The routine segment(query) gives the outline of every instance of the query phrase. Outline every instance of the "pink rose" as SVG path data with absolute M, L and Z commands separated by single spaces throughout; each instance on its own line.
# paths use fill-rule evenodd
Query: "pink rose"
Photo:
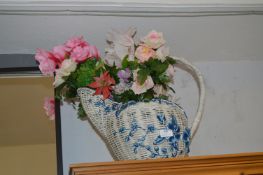
M 43 49 L 39 49 L 41 48 L 37 49 L 35 57 L 35 61 L 36 59 L 40 64 L 43 60 L 44 61 L 48 59 L 51 59 L 53 56 L 51 53 Z
M 141 94 L 145 92 L 149 89 L 151 89 L 154 85 L 154 83 L 151 77 L 152 76 L 147 76 L 147 78 L 143 84 L 141 86 L 137 80 L 137 71 L 135 71 L 133 75 L 134 75 L 134 81 L 131 88 L 135 94 Z
M 150 32 L 141 40 L 145 43 L 144 44 L 151 48 L 156 49 L 162 46 L 165 42 L 164 37 L 163 39 L 163 35 L 160 31 L 160 33 L 155 31 L 156 30 L 154 30 Z
M 54 71 L 55 73 L 56 64 L 53 60 L 49 59 L 48 59 L 41 61 L 39 65 L 39 68 L 41 72 L 45 75 L 53 76 Z
M 87 48 L 89 48 L 89 57 L 94 58 L 99 58 L 100 56 L 100 54 L 97 48 L 95 47 L 97 46 L 93 46 L 91 45 Z
M 90 44 L 86 42 L 83 38 L 83 36 L 78 36 L 80 37 L 73 37 L 66 42 L 65 45 L 67 47 L 67 51 L 71 52 L 69 51 L 71 51 L 76 47 L 81 46 L 79 47 L 84 47 L 89 45 Z
M 37 49 L 35 57 L 36 60 L 40 63 L 39 66 L 40 71 L 45 75 L 48 75 L 52 76 L 55 71 L 56 65 L 57 65 L 55 61 L 56 61 L 56 60 L 53 54 L 43 49 Z
M 67 53 L 66 49 L 67 51 L 67 48 L 63 45 L 57 45 L 59 46 L 55 46 L 52 51 L 53 55 L 56 57 L 59 62 L 62 62 L 64 60 Z
M 144 45 L 140 46 L 136 49 L 135 54 L 135 55 L 138 59 L 140 63 L 142 63 L 148 60 L 155 55 L 155 51 L 149 47 L 148 47 Z
M 44 101 L 44 105 L 43 107 L 45 111 L 47 116 L 48 116 L 50 120 L 54 120 L 55 118 L 55 102 L 53 98 L 47 97 L 46 97 Z
M 83 47 L 77 46 L 79 47 L 75 47 L 71 53 L 70 57 L 76 62 L 79 63 L 83 62 L 89 57 L 90 53 L 90 51 L 89 46 Z

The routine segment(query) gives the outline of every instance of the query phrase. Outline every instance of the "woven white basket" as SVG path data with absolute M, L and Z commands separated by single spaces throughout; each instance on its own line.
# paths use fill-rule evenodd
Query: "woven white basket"
M 131 101 L 127 103 L 118 103 L 109 99 L 103 100 L 102 95 L 93 95 L 94 90 L 87 88 L 82 88 L 78 89 L 78 95 L 80 96 L 81 102 L 88 117 L 94 128 L 101 136 L 107 145 L 115 160 L 138 159 L 161 158 L 184 156 L 188 154 L 190 143 L 197 130 L 202 117 L 204 104 L 205 94 L 204 81 L 200 73 L 197 68 L 183 58 L 176 58 L 177 64 L 185 68 L 194 76 L 199 88 L 199 103 L 197 113 L 191 128 L 188 127 L 188 122 L 187 117 L 183 109 L 175 103 L 159 99 L 154 99 L 149 102 L 137 102 Z

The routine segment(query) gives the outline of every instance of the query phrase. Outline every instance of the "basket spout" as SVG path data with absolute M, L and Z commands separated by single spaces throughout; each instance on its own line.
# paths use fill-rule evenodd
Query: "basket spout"
M 82 105 L 90 121 L 94 126 L 97 131 L 103 136 L 105 136 L 106 135 L 105 130 L 107 121 L 110 117 L 114 117 L 115 113 L 117 109 L 116 105 L 118 105 L 119 104 L 109 99 L 105 99 L 104 101 L 102 95 L 93 95 L 95 91 L 91 89 L 87 88 L 79 88 L 78 90 L 78 94 L 81 100 Z

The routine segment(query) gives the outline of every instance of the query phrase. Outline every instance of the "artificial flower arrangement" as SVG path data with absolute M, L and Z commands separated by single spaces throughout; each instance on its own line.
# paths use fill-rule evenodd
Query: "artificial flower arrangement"
M 95 46 L 91 45 L 81 37 L 73 37 L 61 45 L 55 46 L 50 52 L 43 49 L 38 49 L 34 58 L 39 62 L 39 68 L 44 75 L 55 76 L 55 80 L 53 84 L 56 90 L 55 98 L 67 100 L 74 104 L 78 100 L 77 89 L 83 87 L 88 87 L 95 90 L 94 95 L 103 95 L 103 99 L 111 99 L 117 102 L 140 101 L 146 102 L 152 100 L 153 98 L 168 99 L 172 98 L 174 91 L 172 85 L 175 72 L 174 66 L 176 63 L 175 59 L 169 56 L 169 48 L 165 46 L 165 41 L 162 33 L 153 30 L 143 37 L 138 42 L 134 38 L 136 30 L 131 28 L 125 32 L 121 32 L 114 30 L 108 34 L 107 38 L 108 46 L 105 57 L 101 58 L 98 50 Z M 44 106 L 47 115 L 54 120 L 54 98 L 46 98 Z M 85 117 L 85 113 L 80 102 L 78 108 L 78 116 L 81 118 Z
M 55 98 L 74 103 L 74 106 L 78 105 L 78 114 L 79 118 L 87 117 L 106 144 L 112 155 L 115 160 L 137 159 L 160 158 L 165 158 L 183 156 L 187 155 L 189 151 L 190 142 L 198 128 L 203 112 L 205 92 L 204 83 L 203 79 L 199 70 L 184 58 L 172 57 L 169 56 L 169 48 L 165 46 L 165 41 L 162 33 L 153 30 L 139 40 L 135 39 L 136 30 L 131 28 L 125 32 L 121 32 L 114 30 L 107 35 L 108 47 L 104 58 L 101 57 L 98 50 L 95 46 L 91 45 L 81 37 L 73 37 L 61 45 L 56 46 L 50 51 L 38 49 L 35 57 L 39 64 L 39 68 L 44 75 L 56 76 L 53 84 L 55 88 Z M 175 91 L 172 87 L 175 72 L 174 65 L 185 66 L 194 76 L 199 88 L 199 103 L 195 118 L 191 127 L 188 127 L 188 118 L 182 107 L 175 103 L 174 98 Z M 46 98 L 44 106 L 47 115 L 54 120 L 54 98 Z

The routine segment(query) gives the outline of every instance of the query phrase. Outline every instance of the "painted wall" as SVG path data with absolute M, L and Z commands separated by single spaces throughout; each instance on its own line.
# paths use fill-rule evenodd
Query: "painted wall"
M 49 16 L 5 15 L 0 15 L 0 53 L 34 53 L 37 47 L 51 49 L 54 45 L 62 43 L 71 36 L 78 35 L 83 35 L 89 42 L 98 46 L 103 54 L 106 42 L 105 39 L 106 34 L 111 28 L 126 29 L 131 26 L 137 27 L 139 36 L 145 35 L 149 30 L 154 29 L 164 32 L 167 43 L 171 48 L 172 53 L 181 56 L 188 58 L 192 61 L 198 61 L 247 60 L 261 60 L 263 53 L 262 47 L 263 43 L 263 37 L 262 33 L 263 23 L 263 18 L 259 15 L 237 16 L 189 17 L 134 17 L 94 16 Z
M 200 4 L 207 3 L 224 4 L 240 4 L 240 3 L 244 4 L 261 3 L 262 3 L 262 0 L 250 0 L 250 2 L 248 2 L 245 0 L 189 0 L 186 2 L 183 0 L 145 0 L 144 3 L 159 3 L 176 4 Z M 125 1 L 119 0 L 86 0 L 81 2 L 106 2 L 113 3 L 113 2 L 117 3 L 121 2 L 122 3 L 127 3 L 125 2 L 131 3 L 141 3 L 141 1 L 139 0 L 127 0 L 124 2 Z M 12 2 L 25 2 L 25 0 L 9 0 Z M 61 2 L 72 2 L 72 0 L 64 0 Z M 36 0 L 32 0 L 31 2 L 38 1 Z M 1 0 L 1 1 L 6 2 L 5 0 Z M 78 2 L 80 1 L 75 1 Z
M 20 175 L 55 175 L 56 173 L 56 145 L 54 144 L 41 144 L 39 145 L 28 145 L 16 146 L 0 147 L 0 166 L 1 174 Z
M 0 53 L 33 53 L 36 47 L 49 49 L 53 46 L 61 43 L 71 36 L 76 35 L 84 35 L 90 43 L 98 46 L 102 53 L 105 46 L 105 35 L 110 28 L 125 29 L 132 25 L 137 27 L 139 36 L 146 34 L 149 30 L 154 29 L 164 32 L 165 36 L 173 54 L 184 57 L 195 63 L 204 75 L 207 89 L 207 96 L 205 114 L 199 130 L 192 144 L 191 155 L 201 155 L 259 151 L 263 151 L 263 140 L 261 124 L 263 123 L 263 97 L 262 93 L 263 85 L 263 17 L 259 15 L 233 16 L 174 17 L 147 17 L 89 16 L 84 15 L 68 16 L 31 15 L 17 16 L 0 15 Z M 102 142 L 87 123 L 76 119 L 76 113 L 71 106 L 65 104 L 62 108 L 62 131 L 64 174 L 67 174 L 69 163 L 103 161 L 107 161 L 112 159 Z M 175 84 L 180 103 L 184 108 L 192 121 L 196 108 L 197 94 L 196 86 L 190 76 L 178 70 Z
M 121 28 L 128 27 L 130 23 L 139 27 L 140 35 L 153 28 L 163 31 L 166 35 L 167 40 L 170 45 L 176 49 L 172 51 L 178 55 L 183 56 L 194 62 L 204 75 L 207 91 L 206 107 L 204 117 L 199 130 L 191 146 L 191 155 L 201 155 L 233 153 L 263 151 L 263 140 L 261 124 L 263 120 L 262 114 L 263 98 L 261 91 L 263 88 L 263 54 L 262 50 L 263 42 L 263 20 L 262 16 L 234 16 L 229 17 L 211 17 L 189 18 L 160 18 L 156 21 L 156 19 L 134 18 L 110 18 L 115 25 L 109 24 L 107 25 Z M 76 119 L 76 113 L 71 107 L 65 104 L 62 108 L 63 133 L 64 171 L 67 171 L 67 164 L 78 162 L 108 161 L 113 160 L 103 143 L 92 130 L 88 123 Z M 184 107 L 191 121 L 192 120 L 196 109 L 197 93 L 197 88 L 192 78 L 185 72 L 178 70 L 175 85 L 180 104 Z M 98 26 L 104 25 L 97 30 L 105 30 L 106 24 L 99 23 Z M 145 21 L 144 28 L 141 24 Z M 101 41 L 95 39 L 95 43 Z M 101 38 L 100 34 L 97 38 Z
M 263 138 L 262 134 L 263 110 L 263 93 L 261 93 L 263 86 L 263 61 L 231 61 L 197 62 L 195 63 L 202 72 L 206 82 L 207 94 L 205 112 L 199 129 L 192 143 L 190 155 L 204 155 L 233 153 L 250 152 L 258 152 L 263 151 Z M 102 142 L 93 131 L 87 121 L 81 121 L 76 119 L 76 113 L 71 106 L 65 104 L 62 108 L 63 134 L 63 153 L 65 166 L 63 171 L 67 171 L 67 164 L 79 162 L 85 162 L 108 161 L 112 160 L 111 156 Z M 193 119 L 196 108 L 197 94 L 197 88 L 191 76 L 185 72 L 177 70 L 176 85 L 175 84 L 179 104 L 184 108 L 188 115 L 191 123 Z

